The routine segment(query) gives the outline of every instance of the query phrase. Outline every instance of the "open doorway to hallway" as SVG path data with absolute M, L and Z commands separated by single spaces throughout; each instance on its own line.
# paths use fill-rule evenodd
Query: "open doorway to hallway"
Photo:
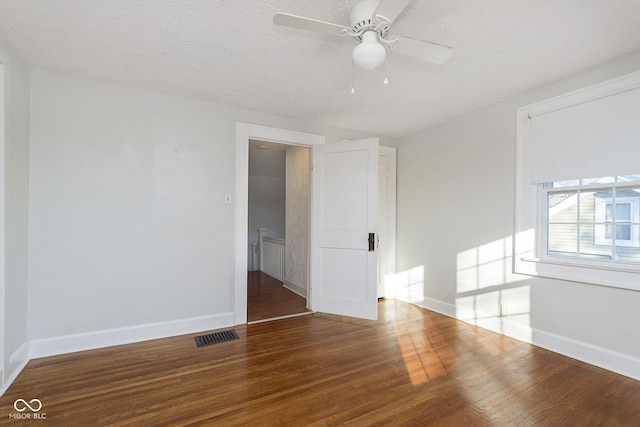
M 248 191 L 248 240 L 247 321 L 251 322 L 308 312 L 307 305 L 309 229 L 309 195 L 310 149 L 303 147 L 249 139 Z

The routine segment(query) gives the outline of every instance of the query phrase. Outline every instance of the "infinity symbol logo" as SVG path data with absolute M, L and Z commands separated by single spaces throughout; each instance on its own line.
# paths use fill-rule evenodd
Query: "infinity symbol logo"
M 16 411 L 20 412 L 24 412 L 27 408 L 34 412 L 39 412 L 42 408 L 42 402 L 38 399 L 32 399 L 28 402 L 23 399 L 17 399 L 14 403 L 14 407 Z M 30 405 L 33 404 L 33 406 Z

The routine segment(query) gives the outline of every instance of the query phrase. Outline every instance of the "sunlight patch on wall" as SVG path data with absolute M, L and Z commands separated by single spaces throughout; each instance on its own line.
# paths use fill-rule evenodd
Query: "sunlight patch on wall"
M 412 303 L 420 303 L 424 301 L 424 265 L 420 265 L 395 274 L 386 276 L 385 287 L 386 295 L 390 297 L 394 297 L 401 300 Z
M 512 248 L 513 240 L 511 235 L 461 252 L 457 254 L 456 317 L 472 324 L 528 342 L 531 340 L 530 319 L 530 286 L 522 283 L 530 277 L 512 273 L 512 265 L 513 261 Z
M 528 279 L 528 276 L 519 275 L 512 272 L 512 237 L 510 236 L 483 245 L 460 252 L 457 256 L 457 292 L 463 292 L 516 282 Z
M 514 268 L 516 272 L 528 275 L 535 276 L 538 274 L 537 269 L 537 262 L 530 262 L 536 258 L 536 245 L 535 247 L 536 238 L 535 229 L 532 228 L 515 233 L 514 249 L 515 257 Z
M 532 228 L 516 233 L 515 244 L 515 249 L 516 257 L 531 257 L 535 256 L 534 245 L 535 247 L 535 230 Z
M 530 285 L 516 287 L 472 294 L 456 298 L 456 318 L 490 330 L 516 338 L 526 342 L 531 342 L 530 322 L 531 318 L 530 295 Z

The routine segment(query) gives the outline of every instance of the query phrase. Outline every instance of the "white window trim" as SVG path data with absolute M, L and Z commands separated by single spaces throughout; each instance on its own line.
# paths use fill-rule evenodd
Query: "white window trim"
M 640 247 L 640 237 L 637 231 L 637 225 L 639 221 L 639 197 L 616 197 L 615 204 L 630 204 L 630 212 L 629 225 L 631 228 L 631 239 L 627 240 L 615 239 L 616 246 L 627 247 Z M 613 198 L 596 198 L 595 213 L 595 223 L 606 223 L 605 219 L 606 211 L 606 206 L 613 203 Z M 599 245 L 613 245 L 613 240 L 605 237 L 605 227 L 597 227 L 595 231 L 595 238 L 594 244 Z M 627 225 L 626 221 L 623 225 Z
M 636 264 L 604 262 L 578 259 L 569 259 L 545 256 L 543 252 L 546 228 L 540 227 L 541 218 L 545 218 L 545 204 L 538 202 L 540 193 L 539 186 L 531 183 L 531 117 L 631 90 L 640 88 L 640 71 L 527 106 L 519 108 L 517 112 L 516 172 L 515 219 L 515 226 L 513 256 L 515 273 L 565 280 L 640 291 L 640 266 Z

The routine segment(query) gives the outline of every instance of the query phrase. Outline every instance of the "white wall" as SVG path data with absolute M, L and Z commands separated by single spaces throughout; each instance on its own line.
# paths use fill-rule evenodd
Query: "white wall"
M 248 180 L 248 243 L 260 241 L 257 229 L 262 227 L 268 229 L 265 236 L 280 238 L 285 238 L 285 176 L 265 176 L 249 175 Z M 249 251 L 248 260 L 248 264 L 249 270 L 252 270 L 252 256 Z M 281 174 L 284 175 L 284 169 Z
M 550 86 L 533 90 L 521 96 L 475 111 L 401 139 L 398 148 L 398 242 L 397 263 L 399 296 L 435 310 L 493 329 L 640 379 L 640 342 L 637 338 L 637 326 L 640 322 L 640 293 L 604 287 L 516 275 L 511 273 L 512 236 L 514 228 L 514 197 L 516 124 L 515 112 L 518 107 L 640 69 L 640 53 Z
M 52 342 L 89 342 L 85 335 L 158 323 L 205 318 L 205 326 L 214 327 L 220 323 L 232 324 L 234 280 L 234 205 L 224 205 L 224 193 L 234 193 L 235 133 L 237 121 L 325 135 L 328 142 L 365 137 L 362 133 L 224 107 L 218 105 L 34 69 L 31 76 L 31 165 L 29 331 L 33 349 L 50 346 L 49 350 L 35 351 L 38 355 L 69 351 L 70 347 L 52 346 Z
M 0 394 L 13 379 L 28 360 L 27 333 L 27 308 L 28 261 L 27 238 L 28 233 L 29 157 L 29 68 L 6 47 L 0 39 L 0 61 L 4 69 L 4 109 L 4 133 L 4 145 L 1 149 L 2 173 L 1 186 L 3 213 L 2 230 L 1 234 L 4 238 L 1 254 L 0 270 L 4 287 L 0 284 L 0 304 L 2 308 L 2 319 L 0 323 L 2 342 L 0 346 L 3 375 L 0 375 Z

